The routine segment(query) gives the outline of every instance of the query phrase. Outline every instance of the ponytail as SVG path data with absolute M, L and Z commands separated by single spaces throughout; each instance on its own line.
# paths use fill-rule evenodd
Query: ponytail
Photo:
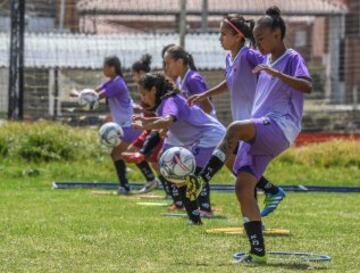
M 242 36 L 244 40 L 247 39 L 251 42 L 251 46 L 255 46 L 255 40 L 253 36 L 253 31 L 255 24 L 254 20 L 247 20 L 242 16 L 234 14 L 230 15 L 229 15 L 224 19 L 224 23 L 229 26 L 229 27 L 235 34 L 238 33 Z
M 286 33 L 286 25 L 284 20 L 281 16 L 281 12 L 279 8 L 276 6 L 272 6 L 266 10 L 266 15 L 260 18 L 257 22 L 257 26 L 263 26 L 268 27 L 272 30 L 280 29 L 281 33 L 281 37 L 282 41 L 285 37 Z
M 184 65 L 188 65 L 189 66 L 191 70 L 197 71 L 197 69 L 194 62 L 193 56 L 180 46 L 172 46 L 174 47 L 170 47 L 166 52 L 170 55 L 171 58 L 176 60 L 181 59 L 183 60 Z

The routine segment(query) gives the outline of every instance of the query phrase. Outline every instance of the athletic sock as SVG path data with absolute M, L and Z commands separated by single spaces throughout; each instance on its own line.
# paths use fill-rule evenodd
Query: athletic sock
M 208 182 L 205 182 L 205 184 L 198 198 L 198 201 L 200 209 L 201 210 L 208 212 L 210 212 L 212 211 L 211 207 L 210 198 L 210 186 Z
M 174 183 L 172 183 L 168 182 L 170 187 L 171 195 L 173 201 L 177 208 L 182 208 L 184 206 L 183 197 L 182 195 L 181 197 L 179 190 Z M 185 195 L 186 197 L 186 194 Z
M 165 177 L 160 174 L 159 176 L 158 174 L 158 178 L 161 183 L 164 190 L 167 196 L 171 196 L 172 198 L 172 192 L 170 182 L 168 182 L 165 178 Z
M 158 131 L 152 131 L 146 138 L 142 147 L 139 152 L 146 156 L 149 156 L 150 154 L 159 143 L 160 143 L 161 139 L 160 135 Z
M 140 170 L 145 178 L 147 182 L 153 181 L 155 178 L 155 176 L 148 162 L 144 160 L 144 161 L 140 162 L 142 163 L 136 164 L 137 166 Z
M 203 223 L 201 221 L 199 208 L 197 200 L 193 201 L 190 201 L 190 199 L 186 198 L 186 186 L 185 186 L 178 188 L 178 191 L 181 198 L 182 198 L 185 209 L 190 220 L 195 224 L 199 224 Z
M 250 253 L 260 256 L 264 256 L 265 254 L 265 248 L 263 236 L 262 231 L 262 225 L 261 221 L 250 221 L 252 222 L 248 222 L 244 223 L 244 228 L 246 231 L 250 244 L 251 248 Z
M 219 149 L 215 149 L 210 159 L 206 165 L 200 173 L 200 176 L 207 182 L 209 182 L 216 173 L 223 167 L 225 160 L 225 156 L 224 152 Z
M 256 186 L 257 188 L 261 189 L 266 193 L 277 194 L 279 190 L 279 188 L 275 185 L 270 182 L 264 177 L 262 176 Z
M 126 190 L 130 190 L 130 189 L 127 177 L 126 165 L 124 161 L 125 160 L 118 160 L 114 162 L 115 167 L 120 185 L 120 186 L 125 188 Z

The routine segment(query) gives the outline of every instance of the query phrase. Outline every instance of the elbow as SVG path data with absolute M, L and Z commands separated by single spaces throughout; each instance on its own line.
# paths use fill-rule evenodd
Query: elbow
M 308 82 L 307 86 L 306 87 L 305 93 L 310 94 L 311 94 L 313 90 L 313 86 L 311 82 Z

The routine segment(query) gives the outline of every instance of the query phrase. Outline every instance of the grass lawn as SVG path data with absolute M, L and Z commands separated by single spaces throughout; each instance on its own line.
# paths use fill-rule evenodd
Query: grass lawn
M 239 272 L 340 272 L 360 272 L 360 236 L 360 194 L 324 193 L 289 193 L 276 212 L 263 220 L 268 227 L 286 228 L 292 232 L 290 237 L 266 237 L 267 250 L 303 251 L 330 255 L 334 260 L 328 265 L 285 264 L 272 259 L 267 266 L 246 266 L 233 264 L 232 257 L 233 252 L 249 250 L 247 239 L 239 235 L 222 235 L 206 234 L 206 229 L 212 227 L 241 226 L 241 217 L 235 195 L 230 193 L 212 193 L 212 203 L 221 210 L 226 219 L 205 220 L 205 225 L 200 227 L 188 226 L 186 219 L 166 218 L 159 215 L 167 209 L 163 207 L 143 207 L 136 204 L 138 200 L 115 196 L 93 196 L 90 190 L 51 190 L 51 181 L 116 181 L 115 173 L 111 162 L 106 154 L 102 153 L 96 144 L 96 130 L 78 129 L 45 123 L 31 124 L 8 123 L 0 129 L 0 272 L 9 273 L 34 272 L 137 272 L 177 272 L 214 272 L 218 273 Z M 360 185 L 360 143 L 355 141 L 335 141 L 327 143 L 290 149 L 271 164 L 264 176 L 278 184 L 313 185 Z M 223 183 L 232 183 L 233 179 L 227 170 L 222 170 L 212 181 Z M 129 174 L 130 181 L 142 181 L 140 174 L 130 165 Z
M 232 254 L 237 251 L 246 251 L 248 247 L 247 239 L 238 235 L 209 235 L 204 232 L 208 227 L 241 226 L 241 218 L 235 196 L 230 193 L 213 193 L 213 203 L 222 210 L 227 219 L 205 220 L 205 225 L 201 227 L 188 226 L 185 219 L 165 218 L 159 215 L 166 210 L 160 207 L 142 207 L 137 205 L 138 200 L 114 196 L 93 196 L 90 190 L 51 190 L 51 179 L 69 178 L 86 180 L 92 177 L 114 180 L 111 163 L 106 169 L 98 170 L 88 162 L 81 164 L 50 163 L 37 168 L 41 173 L 35 177 L 27 176 L 25 171 L 35 167 L 19 162 L 1 162 L 0 201 L 0 272 L 306 272 L 318 270 L 322 272 L 359 272 L 360 240 L 357 234 L 360 229 L 360 194 L 298 193 L 290 193 L 276 212 L 264 220 L 268 227 L 281 227 L 289 229 L 293 235 L 289 237 L 266 237 L 266 244 L 269 250 L 306 251 L 327 254 L 333 257 L 331 264 L 325 267 L 300 265 L 285 265 L 273 260 L 266 266 L 249 267 L 232 263 Z M 303 170 L 294 168 L 286 171 L 269 169 L 268 176 L 275 180 L 280 180 L 287 172 L 288 181 L 295 183 Z M 324 172 L 319 171 L 319 178 L 309 176 L 302 183 L 313 181 L 331 185 L 331 174 L 321 181 Z M 333 174 L 338 184 L 342 181 L 338 170 Z M 140 178 L 136 172 L 131 172 L 131 178 L 136 179 Z M 358 178 L 355 173 L 349 184 L 354 186 L 353 177 Z M 226 172 L 220 174 L 229 180 Z

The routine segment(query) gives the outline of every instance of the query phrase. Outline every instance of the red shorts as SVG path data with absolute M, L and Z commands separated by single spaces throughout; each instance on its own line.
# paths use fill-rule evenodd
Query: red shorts
M 137 147 L 135 148 L 140 149 L 143 147 L 146 137 L 152 132 L 150 131 L 143 131 L 139 136 L 132 144 L 132 146 Z M 158 156 L 163 145 L 164 139 L 165 138 L 161 138 L 161 140 L 157 145 L 151 154 L 150 158 L 149 156 L 149 161 L 151 162 L 155 162 L 159 161 Z

